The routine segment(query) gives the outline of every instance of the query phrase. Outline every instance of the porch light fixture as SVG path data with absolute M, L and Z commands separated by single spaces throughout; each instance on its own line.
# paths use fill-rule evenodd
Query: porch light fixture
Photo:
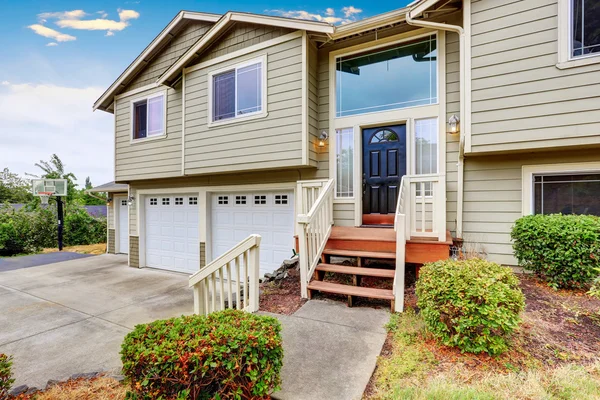
M 108 197 L 106 200 L 107 205 L 111 205 L 113 201 L 113 198 L 112 197 Z
M 127 205 L 130 206 L 132 206 L 134 204 L 135 198 L 133 196 L 129 196 L 127 201 Z
M 448 121 L 448 128 L 447 132 L 450 134 L 456 134 L 460 132 L 460 121 L 457 115 L 453 114 L 454 115 L 451 115 Z
M 325 141 L 329 140 L 328 139 L 328 135 L 327 131 L 323 130 L 319 136 L 318 138 L 319 140 L 318 146 L 320 147 L 324 147 L 325 145 Z

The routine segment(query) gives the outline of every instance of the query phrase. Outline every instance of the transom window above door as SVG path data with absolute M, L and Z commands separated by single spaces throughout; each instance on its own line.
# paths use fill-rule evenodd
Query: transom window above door
M 211 122 L 217 122 L 237 119 L 262 114 L 265 108 L 266 80 L 264 76 L 265 70 L 264 60 L 262 58 L 209 74 L 210 95 L 209 99 L 211 110 Z
M 437 80 L 437 44 L 436 35 L 431 35 L 427 37 L 336 58 L 336 117 L 341 117 L 374 112 L 434 104 L 438 102 Z
M 571 0 L 570 9 L 570 25 L 571 57 L 573 58 L 586 56 L 594 54 L 600 55 L 600 5 L 597 0 Z
M 136 100 L 131 103 L 132 117 L 132 139 L 134 140 L 165 135 L 165 93 L 160 93 L 149 96 L 145 98 Z
M 394 132 L 385 128 L 374 133 L 371 138 L 370 141 L 371 144 L 374 143 L 397 142 L 399 139 L 398 140 L 398 135 Z

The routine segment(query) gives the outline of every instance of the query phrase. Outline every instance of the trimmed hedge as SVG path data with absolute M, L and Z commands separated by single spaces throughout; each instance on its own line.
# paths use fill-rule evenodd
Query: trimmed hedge
M 524 297 L 519 287 L 519 281 L 510 268 L 480 259 L 471 259 L 467 260 L 448 260 L 427 264 L 422 267 L 416 287 L 419 307 L 428 330 L 445 345 L 457 347 L 463 351 L 477 353 L 485 352 L 492 355 L 500 354 L 508 349 L 508 337 L 520 324 L 520 314 L 524 308 Z
M 241 311 L 231 309 L 204 316 L 185 316 L 139 325 L 125 337 L 121 353 L 124 375 L 131 384 L 132 391 L 128 393 L 128 399 L 225 399 L 268 398 L 271 392 L 279 388 L 283 354 L 280 324 L 275 318 L 255 315 Z
M 598 273 L 596 268 L 600 268 L 600 217 L 585 215 L 567 215 L 555 214 L 553 215 L 534 215 L 522 217 L 516 221 L 511 233 L 511 237 L 514 241 L 513 248 L 520 265 L 547 280 L 551 287 L 581 287 L 591 281 Z
M 12 370 L 11 372 L 12 364 L 12 357 L 8 356 L 5 354 L 0 353 L 0 399 L 4 399 L 8 397 L 9 390 L 14 382 L 14 379 L 12 379 Z

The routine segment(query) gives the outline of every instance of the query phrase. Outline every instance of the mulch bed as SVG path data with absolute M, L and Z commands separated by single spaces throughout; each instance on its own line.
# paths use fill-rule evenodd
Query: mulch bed
M 293 268 L 288 270 L 288 276 L 280 281 L 265 282 L 260 284 L 259 310 L 280 314 L 290 315 L 297 311 L 307 300 L 301 298 L 300 273 L 298 269 Z

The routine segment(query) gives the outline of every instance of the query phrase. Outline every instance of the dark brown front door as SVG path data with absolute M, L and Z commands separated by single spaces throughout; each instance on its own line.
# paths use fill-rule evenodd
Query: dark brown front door
M 406 174 L 406 125 L 397 125 L 394 126 L 363 129 L 363 223 L 368 224 L 367 220 L 372 221 L 378 221 L 377 216 L 366 217 L 371 214 L 380 214 L 382 223 L 389 223 L 393 221 L 401 178 Z M 388 213 L 391 219 L 387 218 Z

